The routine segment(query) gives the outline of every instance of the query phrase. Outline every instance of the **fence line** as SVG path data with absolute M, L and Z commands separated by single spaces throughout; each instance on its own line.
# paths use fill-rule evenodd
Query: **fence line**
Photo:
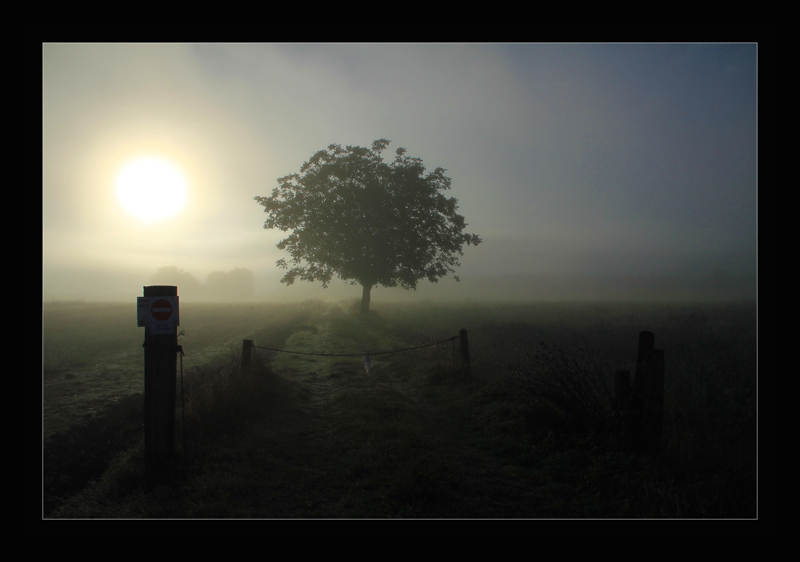
M 363 357 L 365 354 L 370 356 L 403 352 L 428 347 L 452 341 L 460 338 L 460 336 L 455 336 L 443 340 L 432 343 L 414 347 L 402 349 L 376 352 L 354 353 L 345 354 L 323 353 L 316 353 L 293 351 L 272 348 L 251 344 L 251 347 L 271 351 L 293 354 L 332 357 Z
M 625 420 L 626 439 L 635 451 L 655 453 L 660 452 L 662 445 L 664 398 L 664 351 L 654 349 L 654 333 L 642 330 L 639 335 L 635 375 L 632 382 L 628 370 L 618 370 L 615 374 L 613 407 Z M 242 370 L 246 371 L 250 363 L 251 353 L 253 348 L 282 353 L 312 356 L 335 357 L 361 357 L 365 363 L 365 368 L 369 374 L 370 356 L 404 352 L 438 345 L 459 339 L 464 371 L 467 378 L 471 378 L 469 346 L 467 330 L 462 328 L 457 336 L 418 346 L 400 349 L 368 353 L 318 353 L 294 351 L 255 345 L 253 340 L 243 340 L 242 359 Z
M 259 349 L 276 352 L 312 356 L 335 357 L 360 357 L 364 360 L 367 371 L 369 373 L 370 358 L 375 355 L 379 355 L 404 352 L 433 346 L 457 340 L 460 340 L 461 353 L 465 375 L 468 379 L 471 375 L 470 370 L 470 362 L 467 330 L 461 328 L 459 335 L 435 342 L 418 346 L 401 349 L 384 351 L 361 353 L 319 353 L 292 351 L 255 345 L 254 340 L 243 340 L 242 357 L 242 370 L 246 371 L 250 363 L 251 353 L 253 349 Z

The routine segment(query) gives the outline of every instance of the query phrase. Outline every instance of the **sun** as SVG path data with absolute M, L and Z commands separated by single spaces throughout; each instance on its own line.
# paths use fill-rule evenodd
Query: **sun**
M 187 185 L 184 176 L 175 166 L 160 158 L 147 157 L 135 160 L 124 166 L 116 178 L 116 189 L 119 202 L 126 211 L 147 222 L 152 222 L 174 215 L 184 208 L 187 196 Z

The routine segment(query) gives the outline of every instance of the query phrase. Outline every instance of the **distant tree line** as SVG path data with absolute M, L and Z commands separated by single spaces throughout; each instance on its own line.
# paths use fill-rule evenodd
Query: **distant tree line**
M 205 284 L 201 283 L 191 274 L 175 266 L 166 266 L 158 269 L 150 279 L 151 285 L 173 285 L 178 287 L 178 294 L 183 297 L 212 300 L 216 299 L 229 300 L 250 298 L 254 293 L 254 275 L 251 270 L 243 268 L 235 268 L 228 272 L 214 271 L 209 273 Z

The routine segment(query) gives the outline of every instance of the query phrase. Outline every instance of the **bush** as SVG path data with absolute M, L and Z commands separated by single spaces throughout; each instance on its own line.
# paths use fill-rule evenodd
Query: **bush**
M 530 399 L 532 410 L 527 417 L 539 423 L 547 420 L 553 429 L 583 433 L 591 431 L 600 432 L 607 430 L 611 419 L 613 395 L 607 383 L 609 371 L 587 349 L 576 347 L 575 353 L 569 353 L 556 346 L 550 347 L 541 341 L 540 349 L 533 354 L 526 354 L 531 364 L 512 367 L 512 378 L 526 397 Z

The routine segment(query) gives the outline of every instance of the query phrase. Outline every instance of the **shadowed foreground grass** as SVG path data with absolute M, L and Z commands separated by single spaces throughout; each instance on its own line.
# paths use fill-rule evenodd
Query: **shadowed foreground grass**
M 109 454 L 108 466 L 79 492 L 50 502 L 49 518 L 659 518 L 754 518 L 755 514 L 754 392 L 755 364 L 743 342 L 750 342 L 747 311 L 717 311 L 716 316 L 691 317 L 695 312 L 670 309 L 645 319 L 646 310 L 601 310 L 582 317 L 578 334 L 565 306 L 550 314 L 490 306 L 476 308 L 388 306 L 367 318 L 359 318 L 351 307 L 333 305 L 312 313 L 307 310 L 255 334 L 256 345 L 319 353 L 396 349 L 435 341 L 454 335 L 460 327 L 469 326 L 474 365 L 468 380 L 450 343 L 407 353 L 375 356 L 368 375 L 360 358 L 334 358 L 259 352 L 248 372 L 242 373 L 237 357 L 186 372 L 184 411 L 178 405 L 177 455 L 168 473 L 156 481 L 145 477 L 142 435 L 129 431 L 124 446 Z M 664 453 L 654 459 L 628 453 L 613 420 L 607 387 L 614 368 L 635 354 L 635 334 L 657 323 L 657 347 L 665 347 L 676 370 L 668 376 Z M 633 333 L 618 347 L 619 333 Z M 582 341 L 588 333 L 600 346 Z

